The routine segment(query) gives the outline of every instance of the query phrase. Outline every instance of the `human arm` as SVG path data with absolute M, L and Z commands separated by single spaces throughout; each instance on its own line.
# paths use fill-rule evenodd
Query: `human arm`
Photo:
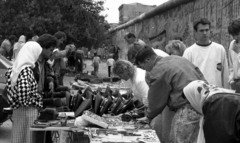
M 223 56 L 222 61 L 223 68 L 222 71 L 222 76 L 221 74 L 222 78 L 222 86 L 225 88 L 230 89 L 230 86 L 228 81 L 229 79 L 229 70 L 227 58 L 226 53 L 224 48 L 222 51 L 222 58 Z
M 240 60 L 240 54 L 236 55 L 238 54 L 234 51 L 233 52 L 233 48 L 234 46 L 235 40 L 234 40 L 230 43 L 228 55 L 229 60 L 228 58 L 229 64 L 229 77 L 228 81 L 231 86 L 234 82 L 234 70 L 233 63 L 237 61 L 239 62 Z
M 142 97 L 142 101 L 145 106 L 148 107 L 148 98 L 147 100 L 148 92 L 149 88 L 146 82 L 145 81 L 141 81 L 136 84 L 136 88 L 138 91 L 140 95 L 138 96 Z
M 100 64 L 102 62 L 99 56 L 98 59 Z
M 233 68 L 233 59 L 231 51 L 232 52 L 231 48 L 228 53 L 229 53 L 229 57 L 228 55 L 229 61 L 229 77 L 228 81 L 230 84 L 234 82 Z
M 72 49 L 73 48 L 69 45 L 67 45 L 64 50 L 61 50 L 57 51 L 55 55 L 55 59 L 57 59 L 62 58 L 67 56 Z
M 151 79 L 148 93 L 148 97 L 149 105 L 147 111 L 147 117 L 148 117 L 150 121 L 155 118 L 159 113 L 160 115 L 167 104 L 171 90 L 172 90 L 171 86 L 165 80 L 164 82 L 164 78 L 160 77 L 159 78 L 153 79 Z
M 18 102 L 22 105 L 33 105 L 37 107 L 38 108 L 42 108 L 43 106 L 42 100 L 42 96 L 37 92 L 38 85 L 34 77 L 33 72 L 28 69 L 28 71 L 24 69 L 20 74 L 18 78 L 19 79 L 17 82 L 17 88 L 16 93 Z

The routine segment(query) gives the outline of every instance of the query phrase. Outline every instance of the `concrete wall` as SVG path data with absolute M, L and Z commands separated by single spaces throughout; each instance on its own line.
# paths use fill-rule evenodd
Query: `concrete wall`
M 212 40 L 221 44 L 227 49 L 230 42 L 232 40 L 230 35 L 228 34 L 227 29 L 229 22 L 237 18 L 240 18 L 240 0 L 192 0 L 192 1 L 174 8 L 173 9 L 169 9 L 164 12 L 160 13 L 155 16 L 145 20 L 141 21 L 123 29 L 119 29 L 111 31 L 112 41 L 113 45 L 118 45 L 121 49 L 120 54 L 120 58 L 127 59 L 126 55 L 128 50 L 128 46 L 123 37 L 126 32 L 133 32 L 138 38 L 143 39 L 146 43 L 154 45 L 156 47 L 164 50 L 164 47 L 168 41 L 172 39 L 176 36 L 182 37 L 185 44 L 188 46 L 192 45 L 195 42 L 194 37 L 193 22 L 200 18 L 204 17 L 209 19 L 212 24 Z M 169 0 L 172 1 L 178 1 L 176 0 Z
M 124 4 L 121 6 L 120 6 L 119 10 L 120 18 L 119 16 L 119 21 L 123 23 L 136 17 L 145 12 L 147 12 L 155 8 L 157 6 L 153 6 L 143 5 L 139 3 L 134 3 L 132 4 Z

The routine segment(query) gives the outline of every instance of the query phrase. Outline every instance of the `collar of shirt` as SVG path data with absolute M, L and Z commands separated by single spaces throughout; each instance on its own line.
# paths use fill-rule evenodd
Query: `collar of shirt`
M 161 60 L 163 58 L 161 56 L 157 56 L 155 60 L 154 59 L 154 64 L 153 65 L 155 66 L 157 62 Z

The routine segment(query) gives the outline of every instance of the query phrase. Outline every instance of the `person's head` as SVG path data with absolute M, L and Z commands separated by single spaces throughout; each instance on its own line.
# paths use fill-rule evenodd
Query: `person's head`
M 146 46 L 139 51 L 136 56 L 135 60 L 135 64 L 137 65 L 141 68 L 147 71 L 151 71 L 154 66 L 157 56 L 158 57 L 151 47 L 150 47 L 146 45 Z
M 14 35 L 10 35 L 8 38 L 8 39 L 13 46 L 16 41 L 17 41 L 17 37 Z
M 129 44 L 133 44 L 136 40 L 136 36 L 132 33 L 126 33 L 124 37 L 125 41 Z
M 18 42 L 22 43 L 26 43 L 26 36 L 22 35 L 21 35 L 18 40 Z
M 61 31 L 59 31 L 57 32 L 53 35 L 57 38 L 58 42 L 59 45 L 64 43 L 64 42 L 67 38 L 65 33 Z
M 130 62 L 126 60 L 119 60 L 115 62 L 112 69 L 113 73 L 118 76 L 122 79 L 126 81 L 129 79 L 133 79 L 135 73 L 135 69 L 134 65 Z
M 170 55 L 175 55 L 182 56 L 186 48 L 185 44 L 182 42 L 178 40 L 172 40 L 170 41 L 169 41 L 165 48 L 167 53 Z
M 192 28 L 194 28 L 197 40 L 197 43 L 199 44 L 206 45 L 204 44 L 209 44 L 210 36 L 210 32 L 211 24 L 209 20 L 205 18 L 202 18 L 200 19 L 194 23 L 194 27 Z
M 143 48 L 144 48 L 144 45 L 140 45 L 142 44 L 138 42 L 134 42 L 133 45 L 130 46 L 127 54 L 128 58 L 128 59 L 131 63 L 135 63 L 135 59 L 137 52 Z
M 16 58 L 15 62 L 13 64 L 11 76 L 11 82 L 12 86 L 14 86 L 16 85 L 18 76 L 23 68 L 28 67 L 34 68 L 37 61 L 42 52 L 42 48 L 38 43 L 33 41 L 30 41 L 23 45 L 23 46 L 19 52 L 17 57 Z
M 228 28 L 228 32 L 238 43 L 240 40 L 240 19 L 238 19 L 233 21 L 229 24 Z
M 97 57 L 97 53 L 94 53 L 94 56 Z
M 42 54 L 41 54 L 44 59 L 49 59 L 52 55 L 53 50 L 57 47 L 57 39 L 53 36 L 49 34 L 44 34 L 40 36 L 37 41 L 43 49 Z
M 235 91 L 227 89 L 221 88 L 220 88 L 215 85 L 210 84 L 204 81 L 198 80 L 196 80 L 191 82 L 186 86 L 185 86 L 183 90 L 185 98 L 189 101 L 193 108 L 195 108 L 199 113 L 203 114 L 202 112 L 202 108 L 206 99 L 218 93 L 235 93 Z
M 32 37 L 31 40 L 36 41 L 38 40 L 39 36 L 36 35 Z

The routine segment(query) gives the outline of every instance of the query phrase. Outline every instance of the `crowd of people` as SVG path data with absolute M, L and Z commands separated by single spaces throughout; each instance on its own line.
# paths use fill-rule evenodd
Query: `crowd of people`
M 240 100 L 240 80 L 239 61 L 240 46 L 239 42 L 240 38 L 240 19 L 231 22 L 228 27 L 228 32 L 234 39 L 230 44 L 228 53 L 223 46 L 211 40 L 210 34 L 211 30 L 211 24 L 208 19 L 202 18 L 194 23 L 194 30 L 196 38 L 196 42 L 191 46 L 187 48 L 185 44 L 180 40 L 172 40 L 165 46 L 166 51 L 155 49 L 136 37 L 134 33 L 128 33 L 123 37 L 129 46 L 127 60 L 118 59 L 117 55 L 109 56 L 106 63 L 108 67 L 108 77 L 116 75 L 125 81 L 125 84 L 132 89 L 134 97 L 145 105 L 146 109 L 146 116 L 143 120 L 147 119 L 151 127 L 156 131 L 157 135 L 162 143 L 227 143 L 231 143 L 240 142 L 240 133 L 239 126 L 240 110 L 239 106 Z M 53 35 L 49 34 L 45 34 L 28 39 L 22 34 L 17 41 L 17 36 L 12 35 L 5 39 L 2 43 L 0 50 L 0 54 L 13 61 L 13 66 L 8 69 L 5 75 L 7 82 L 6 88 L 7 92 L 6 98 L 13 110 L 13 120 L 12 143 L 20 143 L 24 142 L 28 143 L 43 142 L 43 134 L 38 132 L 31 132 L 28 130 L 38 116 L 38 112 L 48 105 L 58 106 L 65 104 L 64 99 L 55 99 L 55 91 L 60 91 L 62 93 L 61 97 L 65 97 L 69 88 L 63 88 L 63 77 L 67 71 L 66 64 L 66 57 L 72 56 L 76 61 L 75 66 L 78 74 L 82 72 L 84 55 L 81 49 L 76 48 L 72 40 L 68 40 L 64 32 L 59 31 Z M 99 64 L 102 60 L 96 52 L 91 63 L 94 68 L 94 76 L 98 77 Z M 51 141 L 51 132 L 46 132 L 46 140 Z M 118 53 L 120 49 L 116 45 L 115 52 Z
M 211 23 L 207 18 L 202 18 L 193 23 L 194 34 L 196 41 L 194 44 L 187 48 L 185 44 L 179 39 L 170 40 L 165 47 L 165 51 L 155 49 L 148 45 L 143 41 L 139 39 L 132 33 L 128 33 L 123 37 L 129 46 L 128 53 L 128 60 L 119 60 L 115 62 L 112 69 L 113 73 L 125 81 L 125 85 L 131 88 L 135 98 L 143 102 L 146 108 L 146 118 L 151 126 L 156 131 L 161 143 L 224 143 L 233 143 L 240 142 L 239 118 L 240 86 L 239 56 L 240 48 L 239 44 L 240 36 L 240 19 L 235 20 L 230 23 L 228 27 L 228 32 L 234 39 L 230 44 L 228 51 L 220 44 L 211 40 Z
M 5 89 L 7 92 L 5 99 L 7 99 L 10 106 L 13 110 L 12 119 L 13 117 L 12 143 L 20 143 L 24 142 L 28 143 L 43 142 L 44 137 L 44 133 L 40 132 L 29 132 L 30 127 L 39 116 L 39 112 L 43 111 L 47 107 L 59 107 L 58 110 L 65 110 L 60 108 L 66 104 L 66 95 L 69 94 L 69 88 L 63 86 L 63 78 L 66 72 L 68 72 L 66 59 L 72 55 L 78 63 L 76 65 L 78 74 L 82 72 L 83 59 L 83 55 L 80 51 L 82 50 L 76 48 L 72 40 L 67 38 L 66 33 L 59 31 L 53 35 L 49 34 L 45 34 L 28 39 L 23 35 L 20 36 L 18 42 L 16 36 L 12 35 L 5 39 L 2 43 L 0 49 L 1 55 L 12 61 L 13 65 L 7 71 L 5 75 L 7 81 L 7 85 Z M 51 143 L 51 132 L 46 132 L 46 141 Z

